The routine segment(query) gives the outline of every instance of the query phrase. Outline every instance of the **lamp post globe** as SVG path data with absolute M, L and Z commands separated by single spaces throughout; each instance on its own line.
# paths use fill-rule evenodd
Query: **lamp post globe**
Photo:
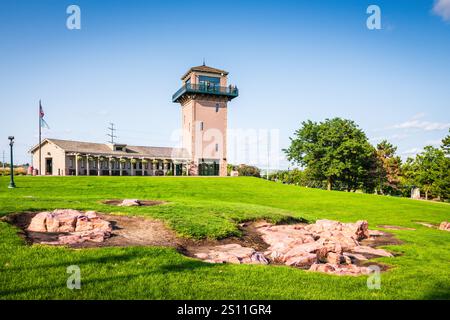
M 9 188 L 15 188 L 16 186 L 14 182 L 14 175 L 13 156 L 13 150 L 14 140 L 14 136 L 9 136 L 8 138 L 10 141 L 9 146 L 10 144 L 10 183 L 8 187 Z

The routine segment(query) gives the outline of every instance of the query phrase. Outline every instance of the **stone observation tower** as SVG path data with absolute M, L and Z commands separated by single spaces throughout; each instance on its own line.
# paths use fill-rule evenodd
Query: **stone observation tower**
M 196 67 L 190 68 L 182 77 L 182 86 L 172 97 L 172 101 L 181 104 L 182 114 L 182 143 L 183 147 L 189 154 L 191 161 L 189 168 L 189 175 L 214 175 L 227 176 L 227 103 L 239 95 L 237 87 L 227 84 L 227 78 L 228 72 L 204 65 Z

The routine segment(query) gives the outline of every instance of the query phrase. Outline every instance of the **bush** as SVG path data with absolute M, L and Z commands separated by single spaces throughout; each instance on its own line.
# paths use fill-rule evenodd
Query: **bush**
M 14 168 L 14 175 L 26 175 L 27 173 L 27 169 L 23 167 L 17 167 L 19 168 Z M 0 168 L 0 175 L 7 176 L 5 175 L 10 175 L 10 168 L 5 167 L 5 170 L 2 169 L 4 168 Z
M 242 165 L 239 166 L 238 170 L 239 176 L 246 176 L 261 177 L 260 174 L 260 169 L 254 166 L 250 166 L 242 164 Z

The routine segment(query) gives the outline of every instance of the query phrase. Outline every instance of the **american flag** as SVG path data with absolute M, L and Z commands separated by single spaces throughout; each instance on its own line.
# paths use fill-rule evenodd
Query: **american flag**
M 40 118 L 43 118 L 45 114 L 42 107 L 41 102 L 40 100 L 39 102 L 39 114 Z
M 40 100 L 39 102 L 39 111 L 40 125 L 42 129 L 42 127 L 45 128 L 50 129 L 48 125 L 44 119 L 43 118 L 45 114 L 42 107 L 41 102 Z

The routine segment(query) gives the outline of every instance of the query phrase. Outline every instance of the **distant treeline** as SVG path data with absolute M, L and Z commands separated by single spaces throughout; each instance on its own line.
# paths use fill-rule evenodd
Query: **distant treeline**
M 422 194 L 425 199 L 448 200 L 450 196 L 450 134 L 443 138 L 441 147 L 426 146 L 421 154 L 408 158 L 404 163 L 396 153 L 397 148 L 385 140 L 372 147 L 364 132 L 352 121 L 339 118 L 334 118 L 318 123 L 310 121 L 303 122 L 300 128 L 291 139 L 291 145 L 284 151 L 291 162 L 301 166 L 303 170 L 296 169 L 287 171 L 280 171 L 270 174 L 269 179 L 275 181 L 302 186 L 332 190 L 341 190 L 351 192 L 359 191 L 370 193 L 399 196 L 410 196 L 412 187 L 420 188 Z

